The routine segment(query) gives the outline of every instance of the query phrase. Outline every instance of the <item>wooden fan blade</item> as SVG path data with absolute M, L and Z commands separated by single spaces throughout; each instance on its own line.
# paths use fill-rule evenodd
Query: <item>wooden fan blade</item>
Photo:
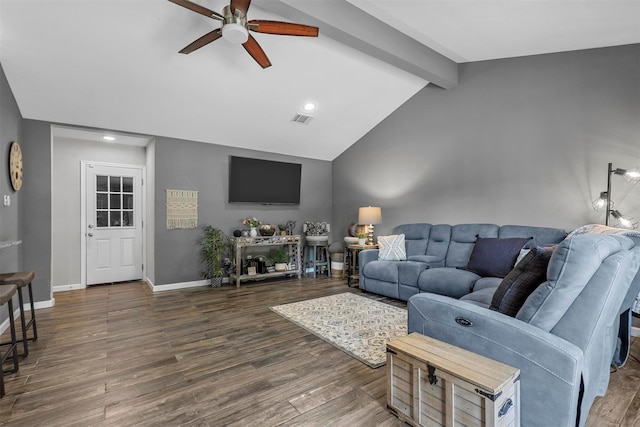
M 318 27 L 292 23 L 264 20 L 252 20 L 248 22 L 251 30 L 261 33 L 298 36 L 317 37 L 319 31 Z
M 251 0 L 231 0 L 230 3 L 230 9 L 232 13 L 235 12 L 236 8 L 237 8 L 243 11 L 246 15 L 250 6 Z
M 180 49 L 179 53 L 188 54 L 216 40 L 222 36 L 221 29 L 216 29 L 206 34 L 193 42 L 181 50 Z
M 201 14 L 205 16 L 210 17 L 217 20 L 223 20 L 224 18 L 222 15 L 207 8 L 199 5 L 188 0 L 169 0 L 169 1 Z
M 272 65 L 269 60 L 264 51 L 253 37 L 250 34 L 248 40 L 242 45 L 245 49 L 263 69 L 271 66 Z

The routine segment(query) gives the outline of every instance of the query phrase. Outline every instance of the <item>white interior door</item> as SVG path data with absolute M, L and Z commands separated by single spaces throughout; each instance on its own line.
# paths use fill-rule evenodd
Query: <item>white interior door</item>
M 142 279 L 143 273 L 142 261 L 143 257 L 142 212 L 142 169 L 88 164 L 86 170 L 86 285 Z

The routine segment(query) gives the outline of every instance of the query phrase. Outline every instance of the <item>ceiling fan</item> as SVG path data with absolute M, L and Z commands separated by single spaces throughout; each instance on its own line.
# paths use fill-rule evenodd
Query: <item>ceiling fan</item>
M 248 31 L 249 30 L 261 33 L 283 35 L 318 37 L 318 28 L 313 26 L 269 20 L 255 20 L 247 21 L 247 12 L 252 0 L 231 0 L 229 5 L 224 7 L 222 15 L 207 8 L 188 0 L 168 0 L 174 3 L 218 21 L 222 21 L 222 27 L 214 30 L 204 35 L 182 49 L 180 53 L 188 54 L 222 37 L 230 42 L 243 45 L 246 50 L 263 69 L 272 65 L 262 48 Z

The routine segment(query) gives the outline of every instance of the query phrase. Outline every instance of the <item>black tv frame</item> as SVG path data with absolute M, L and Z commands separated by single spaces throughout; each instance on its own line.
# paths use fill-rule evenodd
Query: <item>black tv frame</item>
M 229 204 L 242 203 L 246 204 L 281 205 L 299 205 L 302 173 L 302 165 L 298 163 L 293 163 L 236 156 L 230 156 L 229 165 L 229 176 L 228 199 Z

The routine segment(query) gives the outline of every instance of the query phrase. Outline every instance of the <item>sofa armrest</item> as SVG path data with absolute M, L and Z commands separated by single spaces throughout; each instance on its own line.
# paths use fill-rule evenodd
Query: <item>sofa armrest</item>
M 379 253 L 379 249 L 366 249 L 359 252 L 358 266 L 359 266 L 359 272 L 361 275 L 362 268 L 369 262 L 378 260 Z
M 436 294 L 422 293 L 410 298 L 408 302 L 408 333 L 417 332 L 521 369 L 521 406 L 522 425 L 541 426 L 545 425 L 564 426 L 575 426 L 585 357 L 581 349 L 559 337 L 511 317 L 482 307 Z

